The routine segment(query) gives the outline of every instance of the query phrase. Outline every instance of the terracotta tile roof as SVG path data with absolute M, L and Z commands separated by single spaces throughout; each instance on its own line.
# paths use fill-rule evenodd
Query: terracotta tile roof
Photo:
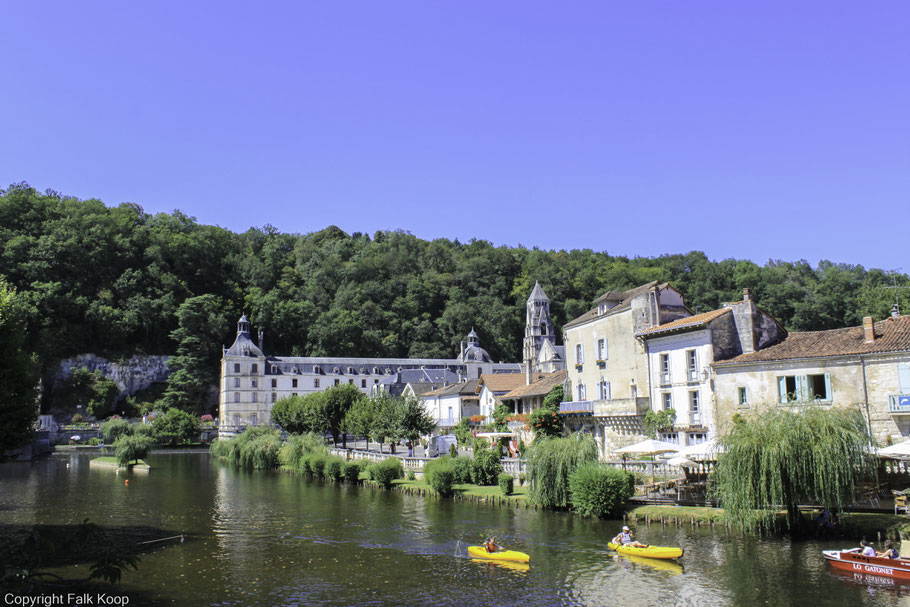
M 502 400 L 508 400 L 531 396 L 547 395 L 553 387 L 563 384 L 567 376 L 567 370 L 562 370 L 543 375 L 543 378 L 531 384 L 520 387 L 502 396 Z
M 699 314 L 689 317 L 681 318 L 674 321 L 653 327 L 638 334 L 640 335 L 650 335 L 698 327 L 705 325 L 726 313 L 731 312 L 731 308 L 723 308 Z
M 524 373 L 498 373 L 496 374 L 485 374 L 481 375 L 478 385 L 478 390 L 485 386 L 492 392 L 508 392 L 524 385 L 526 378 Z
M 907 315 L 875 322 L 874 327 L 875 340 L 871 343 L 865 343 L 863 326 L 821 331 L 792 333 L 781 343 L 758 351 L 738 356 L 722 363 L 714 363 L 718 366 L 765 361 L 770 361 L 894 352 L 910 352 L 910 316 Z
M 563 328 L 570 328 L 584 323 L 598 316 L 605 316 L 628 309 L 632 300 L 654 288 L 661 290 L 669 286 L 669 283 L 659 283 L 656 281 L 652 281 L 643 285 L 624 291 L 609 291 L 597 298 L 594 302 L 594 307 L 587 312 L 565 324 Z M 606 313 L 598 315 L 597 310 L 598 304 L 608 301 L 617 302 L 614 306 L 609 309 Z

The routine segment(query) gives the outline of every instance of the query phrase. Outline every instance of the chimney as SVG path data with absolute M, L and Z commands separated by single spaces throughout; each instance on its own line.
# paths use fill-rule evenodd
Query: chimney
M 863 324 L 864 342 L 868 344 L 869 343 L 873 343 L 875 339 L 874 332 L 874 326 L 873 319 L 870 315 L 863 318 Z
M 898 318 L 900 315 L 899 309 L 899 305 L 896 303 L 892 305 L 891 312 L 891 316 L 894 318 Z
M 743 301 L 746 302 L 752 301 L 751 292 L 752 291 L 748 288 L 744 288 L 743 291 Z

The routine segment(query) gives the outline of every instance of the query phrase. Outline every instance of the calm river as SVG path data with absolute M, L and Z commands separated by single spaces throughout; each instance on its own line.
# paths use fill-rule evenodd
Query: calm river
M 89 469 L 92 454 L 59 454 L 32 464 L 0 465 L 0 524 L 4 526 L 39 523 L 77 524 L 86 518 L 105 527 L 153 526 L 162 535 L 187 534 L 185 543 L 165 542 L 141 558 L 138 572 L 127 573 L 117 592 L 134 597 L 131 604 L 224 605 L 508 605 L 527 607 L 542 605 L 674 605 L 871 606 L 910 605 L 910 587 L 891 586 L 881 581 L 858 582 L 832 573 L 821 558 L 821 549 L 838 547 L 838 543 L 757 541 L 720 530 L 654 525 L 637 529 L 639 538 L 650 543 L 682 546 L 686 552 L 679 564 L 638 562 L 616 556 L 604 547 L 621 522 L 585 520 L 571 515 L 432 501 L 392 492 L 310 481 L 289 474 L 239 471 L 212 459 L 206 453 L 156 454 L 147 459 L 154 468 L 149 475 L 116 475 L 110 471 Z M 531 566 L 524 570 L 469 559 L 465 548 L 495 534 L 504 546 L 531 554 Z

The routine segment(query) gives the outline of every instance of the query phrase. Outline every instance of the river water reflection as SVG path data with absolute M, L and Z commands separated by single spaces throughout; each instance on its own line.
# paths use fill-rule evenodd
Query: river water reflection
M 821 558 L 821 550 L 840 546 L 821 542 L 757 541 L 720 530 L 655 525 L 639 528 L 638 536 L 649 543 L 683 546 L 685 554 L 678 564 L 617 557 L 604 546 L 621 523 L 587 520 L 570 515 L 438 501 L 386 491 L 310 481 L 284 473 L 244 472 L 215 461 L 205 453 L 155 454 L 147 458 L 153 467 L 151 474 L 116 475 L 110 471 L 88 469 L 89 454 L 60 454 L 35 463 L 0 466 L 0 523 L 4 526 L 40 523 L 76 524 L 87 518 L 103 526 L 152 525 L 166 534 L 187 534 L 186 543 L 167 542 L 141 558 L 139 571 L 125 574 L 120 591 L 167 604 L 190 605 L 546 605 L 852 605 L 910 605 L 910 589 L 878 580 L 859 583 L 831 572 Z M 507 547 L 529 553 L 533 559 L 526 569 L 468 559 L 465 547 L 493 534 Z

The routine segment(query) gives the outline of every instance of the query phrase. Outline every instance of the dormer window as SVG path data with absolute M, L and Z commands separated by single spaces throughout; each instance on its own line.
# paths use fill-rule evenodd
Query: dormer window
M 391 374 L 392 372 L 391 368 L 386 367 L 385 372 L 387 374 Z
M 372 372 L 374 374 L 379 374 L 379 368 L 377 367 L 373 367 Z
M 347 373 L 349 374 L 353 374 L 354 372 L 354 367 L 350 366 L 347 369 Z
M 321 373 L 321 369 L 320 366 L 314 366 L 313 369 L 313 373 L 317 374 Z
M 339 374 L 340 372 L 340 371 L 339 367 L 334 367 L 333 369 L 333 373 L 335 374 Z

